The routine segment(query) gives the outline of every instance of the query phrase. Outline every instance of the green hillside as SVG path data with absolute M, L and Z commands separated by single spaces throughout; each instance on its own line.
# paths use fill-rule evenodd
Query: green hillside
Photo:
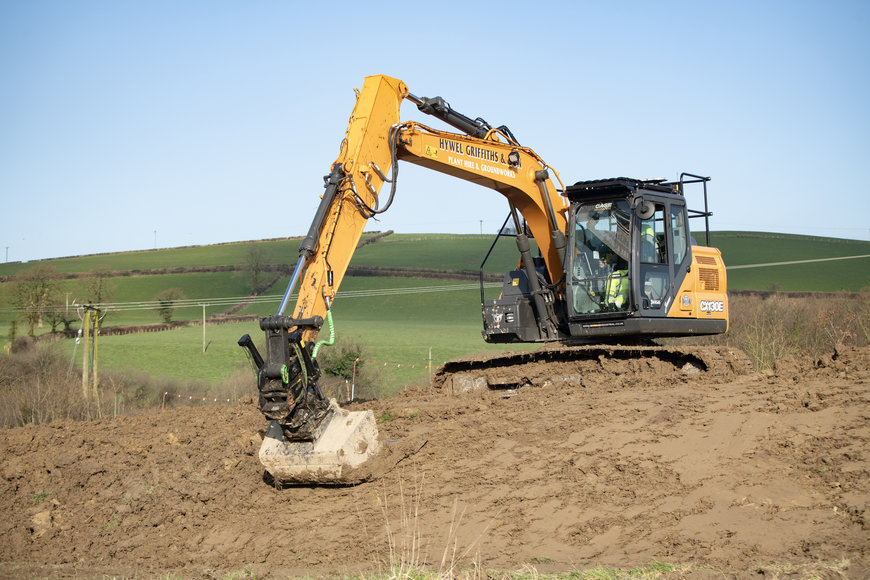
M 267 261 L 273 263 L 285 263 L 295 260 L 301 238 L 287 238 L 287 239 L 232 243 L 212 245 L 137 251 L 58 258 L 39 261 L 55 267 L 61 273 L 74 272 L 86 272 L 97 267 L 107 267 L 111 269 L 125 271 L 181 267 L 206 266 L 228 266 L 244 264 L 246 254 L 251 246 L 255 245 L 263 249 Z M 33 266 L 34 262 L 0 264 L 0 276 L 11 275 Z
M 409 382 L 425 382 L 430 351 L 434 364 L 474 351 L 503 350 L 501 346 L 486 345 L 481 338 L 480 293 L 475 283 L 430 279 L 347 276 L 333 310 L 339 337 L 365 343 L 370 361 L 383 367 L 384 381 L 394 388 Z M 295 262 L 299 238 L 43 260 L 61 273 L 85 273 L 98 266 L 125 273 L 111 278 L 113 310 L 105 320 L 108 325 L 152 323 L 160 321 L 155 306 L 133 304 L 152 300 L 162 289 L 179 288 L 188 300 L 188 306 L 175 308 L 174 319 L 200 320 L 204 302 L 207 315 L 220 313 L 249 293 L 250 277 L 243 269 L 248 251 L 255 246 L 263 250 L 268 263 L 287 264 Z M 712 245 L 721 249 L 727 265 L 730 290 L 857 291 L 870 286 L 870 257 L 808 262 L 870 254 L 870 242 L 802 236 L 737 232 L 713 232 Z M 259 341 L 260 332 L 255 322 L 206 326 L 207 351 L 203 353 L 202 326 L 159 333 L 101 337 L 100 350 L 102 368 L 144 372 L 180 380 L 221 381 L 250 366 L 235 341 L 246 332 Z M 392 234 L 357 250 L 351 265 L 355 266 L 476 271 L 492 242 L 493 236 Z M 262 296 L 239 313 L 263 316 L 274 314 L 288 280 L 285 275 Z M 513 239 L 501 239 L 486 267 L 488 272 L 502 272 L 515 267 L 517 257 Z M 14 282 L 0 282 L 0 344 L 6 344 L 14 314 L 10 292 Z M 201 267 L 237 267 L 235 271 L 202 272 L 150 275 L 128 275 L 137 270 Z M 83 279 L 72 278 L 58 282 L 65 301 L 86 300 Z M 35 264 L 0 264 L 0 276 L 10 276 Z M 70 357 L 77 347 L 71 339 L 60 344 Z M 498 295 L 498 287 L 487 289 L 487 298 Z M 25 325 L 19 322 L 18 334 L 25 332 Z
M 724 231 L 711 233 L 711 244 L 721 250 L 728 272 L 728 286 L 730 290 L 764 290 L 830 292 L 843 291 L 857 291 L 870 286 L 870 247 L 870 242 L 854 240 L 784 234 Z M 848 256 L 866 256 L 862 258 L 831 260 Z M 700 237 L 697 242 L 704 243 Z M 781 262 L 800 262 L 791 264 Z
M 721 250 L 728 266 L 848 256 L 870 254 L 870 241 L 849 240 L 845 239 L 774 233 L 720 231 L 722 232 L 711 232 L 711 244 Z M 705 243 L 702 236 L 697 239 L 698 243 Z
M 50 265 L 62 273 L 84 273 L 98 267 L 121 271 L 192 267 L 240 266 L 245 264 L 247 254 L 254 245 L 263 251 L 265 264 L 295 264 L 301 238 L 286 239 L 243 242 L 224 244 L 58 258 L 39 261 L 38 263 Z M 359 248 L 353 256 L 352 265 L 462 270 L 477 270 L 493 241 L 493 235 L 399 234 L 391 234 L 374 243 Z M 507 270 L 516 263 L 516 248 L 513 239 L 503 237 L 497 245 L 486 270 Z M 0 276 L 10 276 L 34 266 L 37 262 L 14 263 L 0 264 Z M 368 233 L 363 239 L 372 236 Z
M 728 267 L 741 266 L 729 272 L 730 288 L 763 290 L 772 286 L 795 291 L 856 291 L 870 284 L 870 264 L 859 259 L 816 263 L 809 265 L 791 264 L 758 268 L 745 268 L 749 265 L 864 255 L 870 254 L 870 242 L 798 235 L 724 231 L 711 233 L 712 245 L 720 249 Z M 293 264 L 296 260 L 300 238 L 282 239 L 63 258 L 41 261 L 62 273 L 87 272 L 97 267 L 128 271 L 181 267 L 243 266 L 250 247 L 255 246 L 263 251 L 267 264 Z M 352 266 L 368 266 L 422 268 L 442 270 L 477 270 L 494 238 L 490 235 L 393 234 L 357 250 L 352 261 Z M 488 272 L 502 272 L 514 267 L 517 258 L 514 241 L 501 238 L 486 266 Z M 150 292 L 160 285 L 141 277 L 132 280 L 119 295 L 118 301 L 151 299 Z M 0 264 L 0 276 L 9 276 L 33 266 L 35 262 Z M 189 288 L 198 284 L 179 281 L 186 275 L 177 274 L 172 287 Z M 196 299 L 199 295 L 184 291 L 188 297 Z M 134 287 L 141 282 L 143 291 L 137 292 Z M 68 289 L 75 290 L 75 284 L 69 280 Z M 698 236 L 698 243 L 704 243 L 703 236 Z M 4 284 L 0 284 L 1 297 Z
M 357 250 L 353 256 L 352 265 L 359 266 L 376 266 L 477 271 L 494 240 L 494 235 L 403 234 L 393 234 Z M 515 242 L 512 238 L 500 238 L 486 264 L 485 270 L 489 272 L 504 272 L 516 266 L 518 255 Z

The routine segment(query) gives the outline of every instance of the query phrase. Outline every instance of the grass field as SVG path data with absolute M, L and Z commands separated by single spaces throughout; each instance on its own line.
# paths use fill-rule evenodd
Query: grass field
M 376 266 L 463 270 L 478 270 L 494 239 L 493 235 L 404 234 L 403 234 L 396 234 L 386 237 L 376 243 L 367 245 L 356 251 L 351 264 L 361 266 Z M 504 237 L 499 239 L 486 265 L 486 272 L 504 272 L 516 266 L 518 256 L 515 240 Z M 534 244 L 531 251 L 536 252 Z
M 418 290 L 425 287 L 463 288 L 456 290 L 337 299 L 333 312 L 338 340 L 364 343 L 367 353 L 361 364 L 377 367 L 385 389 L 391 393 L 408 384 L 428 382 L 429 355 L 434 366 L 467 353 L 505 350 L 504 345 L 489 345 L 481 338 L 480 299 L 479 290 L 460 283 L 400 278 L 350 278 L 342 288 L 346 293 L 403 288 Z M 104 336 L 99 339 L 99 355 L 101 368 L 122 371 L 144 372 L 177 380 L 214 383 L 228 379 L 241 370 L 252 369 L 245 353 L 236 343 L 243 334 L 249 333 L 262 350 L 263 334 L 257 322 L 205 325 L 206 350 L 203 354 L 203 330 L 201 325 L 163 332 L 116 336 Z M 247 310 L 263 316 L 274 314 L 280 300 L 276 297 L 274 302 L 259 304 Z M 76 347 L 73 340 L 63 340 L 64 350 L 71 358 Z M 80 349 L 74 362 L 80 364 Z
M 799 264 L 774 265 L 759 267 L 728 269 L 728 287 L 732 290 L 777 290 L 787 292 L 835 292 L 844 291 L 853 292 L 870 287 L 870 257 L 864 258 Z
M 381 366 L 383 379 L 393 389 L 405 383 L 425 382 L 431 347 L 433 365 L 475 351 L 503 350 L 502 346 L 487 345 L 481 338 L 480 295 L 476 285 L 427 279 L 347 277 L 333 309 L 339 337 L 366 344 L 368 364 Z M 870 287 L 870 262 L 868 258 L 757 267 L 744 267 L 758 264 L 870 254 L 870 242 L 771 234 L 713 232 L 712 244 L 720 248 L 729 267 L 728 280 L 730 289 L 836 292 Z M 160 333 L 100 337 L 100 364 L 107 369 L 129 369 L 178 380 L 223 381 L 249 365 L 236 340 L 248 332 L 259 342 L 262 333 L 256 323 L 206 326 L 207 353 L 202 354 L 202 330 L 200 326 Z M 252 244 L 264 249 L 270 263 L 289 263 L 295 261 L 299 238 L 58 259 L 46 261 L 61 272 L 85 272 L 99 265 L 125 271 L 182 266 L 242 265 Z M 487 235 L 393 235 L 357 250 L 352 265 L 424 268 L 447 270 L 477 270 L 494 237 Z M 246 296 L 251 283 L 243 272 L 217 272 L 115 277 L 111 303 L 128 303 L 153 300 L 158 291 L 177 287 L 195 304 L 175 310 L 173 319 L 200 320 L 203 308 L 195 302 Z M 105 322 L 110 325 L 159 322 L 157 310 L 134 309 L 129 303 L 123 310 L 111 313 Z M 512 239 L 501 239 L 486 269 L 491 273 L 514 268 L 517 254 Z M 284 277 L 267 292 L 271 299 L 253 304 L 242 312 L 264 316 L 274 314 L 288 280 Z M 0 343 L 6 343 L 13 313 L 9 311 L 11 283 L 0 283 Z M 82 280 L 60 280 L 61 289 L 70 302 L 81 295 Z M 10 275 L 33 264 L 1 264 L 0 275 Z M 223 311 L 227 305 L 207 306 L 206 315 Z M 75 347 L 71 340 L 62 345 L 70 357 Z M 495 297 L 499 289 L 488 289 L 487 298 Z
M 106 267 L 117 270 L 128 270 L 181 267 L 235 265 L 244 263 L 246 254 L 253 244 L 263 249 L 267 261 L 275 263 L 287 263 L 297 254 L 300 238 L 286 238 L 288 239 L 232 243 L 213 245 L 138 251 L 59 258 L 40 261 L 56 267 L 60 272 L 86 272 L 96 267 Z M 35 262 L 24 263 L 17 262 L 0 265 L 0 275 L 11 275 L 32 266 Z
M 248 250 L 254 245 L 264 252 L 264 262 L 272 264 L 293 264 L 297 261 L 300 238 L 244 242 L 204 246 L 198 246 L 50 259 L 41 261 L 54 267 L 60 272 L 86 272 L 96 267 L 105 267 L 123 271 L 179 267 L 208 266 L 233 266 L 245 264 Z M 354 253 L 353 264 L 364 266 L 421 267 L 434 269 L 477 270 L 493 240 L 494 235 L 398 234 L 393 234 L 376 243 L 364 246 Z M 509 269 L 516 261 L 516 248 L 512 239 L 502 238 L 497 245 L 488 270 Z M 0 276 L 12 275 L 33 266 L 36 262 L 22 263 L 21 262 L 0 264 Z
M 721 250 L 728 266 L 835 257 L 870 254 L 870 241 L 848 240 L 844 239 L 770 233 L 721 231 L 711 233 L 711 244 Z M 696 240 L 700 243 L 705 243 L 702 235 Z
M 832 258 L 870 255 L 870 242 L 851 240 L 782 234 L 738 232 L 712 232 L 711 239 L 712 245 L 721 249 L 728 271 L 728 287 L 732 290 L 765 290 L 830 292 L 847 291 L 855 292 L 870 286 L 870 258 L 863 258 L 805 263 L 743 267 L 750 265 Z
M 207 302 L 229 297 L 241 298 L 249 294 L 250 286 L 248 279 L 238 272 L 214 272 L 205 273 L 167 274 L 129 277 L 125 276 L 112 278 L 111 283 L 114 288 L 111 297 L 105 324 L 115 325 L 143 324 L 160 322 L 161 318 L 156 308 L 148 308 L 144 305 L 134 303 L 152 301 L 159 292 L 168 288 L 179 288 L 189 300 Z M 59 280 L 61 294 L 70 306 L 71 311 L 75 312 L 75 303 L 84 303 L 86 298 L 80 280 Z M 200 319 L 202 315 L 202 307 L 195 304 L 188 308 L 177 308 L 174 316 L 175 320 Z M 8 294 L 10 284 L 0 284 L 0 305 L 7 305 L 10 301 Z M 206 315 L 222 312 L 227 306 L 207 306 Z M 0 320 L 7 324 L 10 319 L 10 314 L 0 312 Z

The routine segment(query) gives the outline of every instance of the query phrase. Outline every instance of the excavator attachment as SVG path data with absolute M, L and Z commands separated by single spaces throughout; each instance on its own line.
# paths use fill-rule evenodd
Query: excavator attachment
M 257 369 L 259 408 L 269 423 L 259 454 L 260 460 L 276 484 L 355 484 L 366 480 L 370 473 L 365 464 L 378 453 L 380 447 L 375 419 L 371 411 L 349 412 L 340 408 L 336 402 L 325 397 L 319 385 L 320 371 L 312 352 L 312 344 L 303 342 L 301 329 L 322 326 L 321 317 L 300 320 L 282 316 L 261 319 L 260 326 L 266 333 L 266 358 L 261 355 L 247 333 L 237 343 L 248 351 Z
M 285 484 L 351 484 L 360 483 L 368 478 L 369 471 L 364 469 L 365 465 L 379 450 L 378 431 L 372 410 L 351 412 L 341 409 L 333 399 L 330 404 L 326 417 L 312 434 L 312 441 L 288 441 L 277 421 L 271 421 L 259 451 L 259 459 L 276 483 Z

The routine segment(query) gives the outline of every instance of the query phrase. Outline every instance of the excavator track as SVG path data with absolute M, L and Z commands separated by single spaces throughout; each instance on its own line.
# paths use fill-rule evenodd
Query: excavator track
M 702 375 L 715 382 L 732 376 L 746 374 L 752 371 L 751 360 L 740 349 L 718 346 L 694 346 L 688 347 L 648 346 L 582 345 L 584 346 L 543 347 L 535 351 L 502 353 L 490 356 L 482 355 L 448 361 L 438 368 L 433 378 L 433 387 L 455 394 L 483 389 L 501 389 L 509 391 L 528 386 L 542 386 L 559 381 L 570 381 L 582 384 L 586 375 L 606 373 L 616 376 L 624 375 L 641 377 L 648 372 L 657 374 L 672 373 L 676 376 Z

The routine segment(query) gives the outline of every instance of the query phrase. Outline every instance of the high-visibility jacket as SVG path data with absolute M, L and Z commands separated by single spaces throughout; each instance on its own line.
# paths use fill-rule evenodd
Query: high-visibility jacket
M 616 270 L 607 278 L 605 287 L 606 295 L 606 300 L 608 304 L 615 305 L 618 309 L 622 309 L 627 305 L 629 288 L 627 270 Z
M 643 262 L 652 263 L 659 262 L 658 249 L 658 244 L 652 227 L 648 225 L 643 225 L 641 232 L 641 259 Z

